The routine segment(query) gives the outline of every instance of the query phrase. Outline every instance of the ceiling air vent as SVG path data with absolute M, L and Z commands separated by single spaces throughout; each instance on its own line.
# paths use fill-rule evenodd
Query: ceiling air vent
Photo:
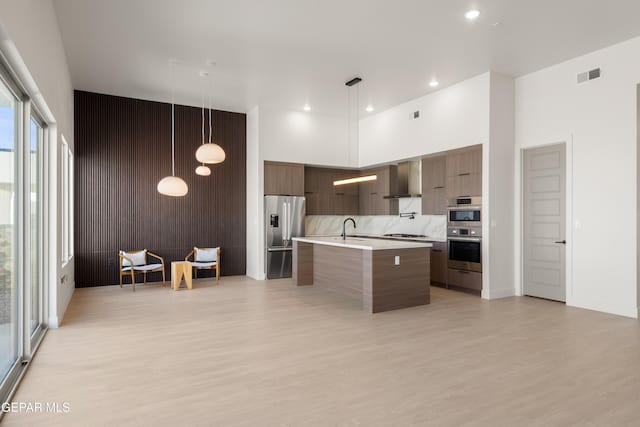
M 600 68 L 597 68 L 592 70 L 584 72 L 578 74 L 577 79 L 578 84 L 579 84 L 592 80 L 596 79 L 601 77 L 601 72 Z

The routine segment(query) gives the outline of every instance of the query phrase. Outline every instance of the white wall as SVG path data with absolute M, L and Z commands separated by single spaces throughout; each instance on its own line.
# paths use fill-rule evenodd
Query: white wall
M 59 240 L 61 231 L 60 214 L 60 205 L 57 201 L 57 196 L 60 192 L 58 186 L 61 181 L 59 174 L 59 148 L 61 141 L 60 134 L 63 133 L 68 143 L 73 147 L 73 90 L 53 3 L 49 0 L 7 0 L 0 2 L 0 49 L 25 86 L 29 94 L 41 111 L 52 132 L 48 149 L 50 160 L 49 193 L 51 210 L 48 219 L 50 223 L 50 247 L 57 258 L 51 260 L 49 271 L 50 275 L 49 316 L 48 322 L 50 327 L 57 327 L 62 319 L 68 303 L 74 291 L 74 281 L 73 260 L 62 269 Z M 64 284 L 60 281 L 65 275 L 67 280 Z
M 489 90 L 490 72 L 373 115 L 361 120 L 359 134 L 359 166 L 363 167 L 472 145 L 484 143 L 489 140 Z M 413 112 L 420 110 L 420 118 L 413 120 Z
M 623 220 L 637 210 L 637 85 L 640 81 L 640 38 L 636 38 L 568 61 L 516 79 L 516 145 L 520 149 L 564 141 L 567 142 L 571 191 L 568 191 L 567 205 L 572 211 L 568 216 L 568 258 L 573 267 L 567 278 L 567 304 L 632 317 L 638 317 L 636 254 L 637 223 Z M 602 78 L 579 85 L 576 82 L 576 74 L 601 66 Z M 518 192 L 516 207 L 516 248 L 520 251 L 519 219 L 521 214 Z M 516 154 L 516 188 L 520 189 L 520 153 Z M 521 270 L 518 262 L 515 279 L 520 282 Z
M 349 143 L 347 116 L 319 114 L 312 112 L 285 110 L 272 106 L 262 105 L 251 110 L 247 116 L 247 276 L 260 280 L 265 278 L 264 261 L 264 175 L 263 166 L 265 160 L 332 166 L 355 166 L 357 161 L 357 146 Z
M 483 235 L 488 238 L 483 239 L 483 254 L 488 254 L 483 267 L 483 279 L 491 285 L 483 290 L 483 297 L 491 299 L 515 295 L 514 274 L 514 225 L 513 221 L 514 211 L 514 166 L 513 162 L 515 141 L 514 126 L 514 105 L 515 99 L 514 78 L 491 72 L 490 81 L 490 142 L 484 148 L 489 153 L 483 153 L 483 157 L 488 156 L 487 170 L 482 171 L 489 182 L 483 195 L 484 207 Z
M 257 196 L 261 193 L 262 185 L 263 169 L 259 154 L 259 107 L 255 107 L 247 113 L 247 144 L 246 148 L 247 152 L 246 161 L 247 179 L 246 200 L 246 232 L 247 238 L 246 273 L 249 277 L 256 278 L 261 278 L 261 273 L 263 270 L 263 256 L 262 252 L 263 246 L 263 239 L 256 237 L 262 235 L 262 229 L 263 225 L 260 219 L 262 210 L 261 205 L 261 199 Z
M 275 107 L 260 105 L 260 111 L 259 142 L 261 155 L 263 160 L 337 166 L 357 166 L 357 157 L 352 159 L 354 151 L 348 144 L 348 121 L 345 115 L 330 115 L 301 111 L 285 110 Z
M 483 144 L 483 248 L 483 286 L 482 297 L 489 299 L 515 295 L 513 276 L 513 207 L 514 95 L 514 82 L 512 78 L 489 72 L 379 113 L 362 120 L 360 126 L 359 157 L 361 166 L 365 166 L 421 156 L 477 144 Z M 420 111 L 420 118 L 413 119 L 413 111 Z

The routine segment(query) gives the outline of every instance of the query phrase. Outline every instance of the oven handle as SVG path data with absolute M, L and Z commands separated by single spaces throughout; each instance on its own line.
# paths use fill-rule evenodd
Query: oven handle
M 482 210 L 482 206 L 476 205 L 456 205 L 454 206 L 449 206 L 448 205 L 447 210 L 452 211 L 460 210 L 464 211 L 469 210 Z
M 448 240 L 451 241 L 470 242 L 481 242 L 482 239 L 480 238 L 468 237 L 448 237 Z

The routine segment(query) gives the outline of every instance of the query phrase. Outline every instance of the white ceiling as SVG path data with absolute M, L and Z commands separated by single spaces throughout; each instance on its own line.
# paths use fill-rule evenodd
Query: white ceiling
M 639 35 L 640 0 L 257 0 L 54 0 L 75 89 L 168 102 L 171 94 L 170 59 L 179 61 L 175 69 L 176 103 L 199 105 L 203 91 L 212 95 L 214 108 L 245 112 L 256 105 L 271 105 L 298 110 L 308 101 L 314 111 L 326 114 L 347 114 L 347 90 L 343 83 L 355 75 L 365 79 L 359 88 L 362 112 L 369 101 L 378 111 L 433 91 L 427 84 L 434 77 L 442 83 L 438 89 L 490 70 L 518 76 Z M 476 22 L 468 22 L 463 15 L 472 6 L 483 13 Z M 199 72 L 209 69 L 211 73 L 207 79 L 199 78 Z M 207 61 L 215 61 L 217 65 L 208 68 Z

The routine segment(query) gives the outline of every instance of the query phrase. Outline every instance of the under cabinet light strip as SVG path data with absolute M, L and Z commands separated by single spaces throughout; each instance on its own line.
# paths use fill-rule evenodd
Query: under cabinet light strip
M 332 185 L 336 186 L 364 182 L 377 180 L 377 175 L 367 175 L 369 176 L 364 176 L 334 181 Z

